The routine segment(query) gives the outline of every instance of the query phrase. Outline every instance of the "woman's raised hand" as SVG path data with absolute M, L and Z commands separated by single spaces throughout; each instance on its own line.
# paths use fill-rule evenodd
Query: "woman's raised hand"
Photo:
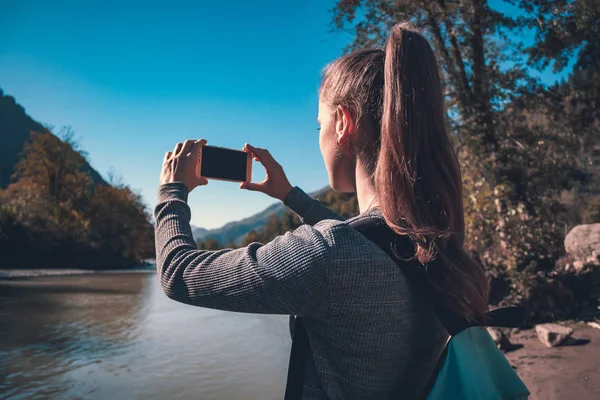
M 197 186 L 207 185 L 208 181 L 206 178 L 197 176 L 196 171 L 201 150 L 207 140 L 201 139 L 199 140 L 187 140 L 183 143 L 177 143 L 173 151 L 165 153 L 160 179 L 160 184 L 176 182 L 183 182 L 190 192 Z
M 256 148 L 246 143 L 243 150 L 250 152 L 253 156 L 254 160 L 259 161 L 265 169 L 266 176 L 264 181 L 260 183 L 243 182 L 240 184 L 240 188 L 264 193 L 269 196 L 283 201 L 285 197 L 293 188 L 289 182 L 280 164 L 276 162 L 267 149 Z

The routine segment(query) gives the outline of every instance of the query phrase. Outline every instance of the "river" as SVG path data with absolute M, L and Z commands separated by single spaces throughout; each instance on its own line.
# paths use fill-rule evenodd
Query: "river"
M 281 399 L 284 393 L 290 342 L 286 317 L 223 312 L 180 304 L 163 295 L 155 272 L 113 273 L 0 281 L 0 399 Z

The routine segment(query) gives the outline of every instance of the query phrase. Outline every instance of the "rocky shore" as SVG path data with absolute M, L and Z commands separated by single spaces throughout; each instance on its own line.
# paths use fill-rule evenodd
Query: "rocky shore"
M 506 357 L 530 390 L 531 394 L 530 399 L 556 400 L 563 399 L 600 399 L 600 332 L 600 328 L 581 322 L 578 323 L 560 324 L 574 330 L 569 338 L 560 345 L 549 347 L 541 341 L 535 329 L 524 330 L 516 332 L 510 335 L 510 341 L 516 350 L 505 353 Z

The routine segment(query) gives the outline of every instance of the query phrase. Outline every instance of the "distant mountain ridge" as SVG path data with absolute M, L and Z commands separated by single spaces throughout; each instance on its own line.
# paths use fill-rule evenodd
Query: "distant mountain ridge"
M 282 203 L 275 203 L 258 213 L 238 221 L 232 221 L 219 228 L 209 230 L 199 227 L 192 226 L 192 232 L 196 241 L 211 238 L 224 245 L 231 241 L 237 245 L 241 244 L 247 234 L 254 230 L 258 230 L 265 226 L 273 215 L 281 216 L 286 211 L 287 207 Z M 312 197 L 319 196 L 331 190 L 329 186 L 308 194 Z
M 11 181 L 11 177 L 14 171 L 14 166 L 18 160 L 26 142 L 29 140 L 30 134 L 33 131 L 43 132 L 48 131 L 43 125 L 29 116 L 21 105 L 17 103 L 13 97 L 9 95 L 5 95 L 2 89 L 0 89 L 0 189 L 7 187 Z M 100 174 L 85 161 L 81 171 L 90 173 L 93 181 L 97 184 L 107 184 Z

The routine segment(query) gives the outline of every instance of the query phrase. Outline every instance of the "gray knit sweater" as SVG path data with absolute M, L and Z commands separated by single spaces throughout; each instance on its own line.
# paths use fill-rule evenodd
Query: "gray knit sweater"
M 188 190 L 182 182 L 160 185 L 155 211 L 157 267 L 163 289 L 170 298 L 188 304 L 222 310 L 252 313 L 295 315 L 303 317 L 312 352 L 307 367 L 303 399 L 388 399 L 393 391 L 402 393 L 406 399 L 418 397 L 443 349 L 447 335 L 430 309 L 418 293 L 413 293 L 395 262 L 375 244 L 351 228 L 347 222 L 296 187 L 286 197 L 284 203 L 298 214 L 305 224 L 294 231 L 278 237 L 266 244 L 253 243 L 244 248 L 215 251 L 197 250 L 190 226 L 191 211 L 187 204 Z M 370 211 L 355 218 L 381 218 L 377 211 Z

